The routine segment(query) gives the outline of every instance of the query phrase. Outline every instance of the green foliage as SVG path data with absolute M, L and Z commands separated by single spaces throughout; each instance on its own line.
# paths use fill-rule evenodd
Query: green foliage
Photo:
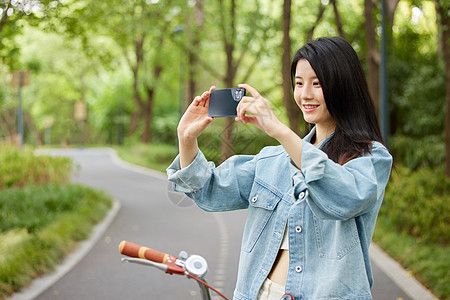
M 439 169 L 443 164 L 445 160 L 445 147 L 443 135 L 425 135 L 422 137 L 416 137 L 408 135 L 396 134 L 390 138 L 390 150 L 394 157 L 396 162 L 401 164 L 413 170 L 415 170 L 421 167 L 430 167 Z
M 123 132 L 123 134 L 128 133 L 130 124 L 130 116 L 136 108 L 132 95 L 132 85 L 131 74 L 122 67 L 116 72 L 104 73 L 98 76 L 95 80 L 89 81 L 89 94 L 87 95 L 88 109 L 89 110 L 88 121 L 96 131 L 101 140 L 111 144 L 117 142 L 119 127 Z
M 437 167 L 445 163 L 444 153 L 445 147 L 444 141 L 445 95 L 446 90 L 445 83 L 445 67 L 442 59 L 437 52 L 437 43 L 436 38 L 437 30 L 433 18 L 418 17 L 413 22 L 412 15 L 412 8 L 416 5 L 401 1 L 397 10 L 393 30 L 394 43 L 390 50 L 391 54 L 388 59 L 391 116 L 391 124 L 393 135 L 391 139 L 391 149 L 397 162 L 415 170 L 422 166 Z M 436 14 L 433 2 L 425 1 L 419 5 L 425 16 Z
M 3 189 L 13 187 L 21 187 L 29 185 L 50 184 L 58 184 L 67 183 L 70 178 L 72 167 L 72 159 L 64 157 L 35 156 L 31 150 L 20 150 L 13 146 L 4 144 L 0 144 L 0 190 Z
M 399 165 L 393 172 L 380 210 L 374 235 L 374 241 L 403 266 L 407 269 L 436 295 L 441 299 L 448 299 L 450 295 L 450 286 L 447 281 L 450 276 L 450 233 L 448 229 L 450 225 L 450 208 L 448 204 L 450 199 L 450 179 L 446 178 L 442 168 L 431 169 L 423 167 L 413 171 Z
M 0 251 L 2 255 L 0 259 L 0 299 L 5 298 L 28 284 L 34 278 L 43 273 L 51 271 L 64 256 L 75 247 L 76 242 L 87 238 L 93 226 L 105 216 L 112 204 L 111 198 L 105 194 L 87 187 L 76 185 L 54 186 L 55 185 L 45 186 L 27 187 L 22 189 L 13 188 L 0 192 Z
M 19 59 L 21 50 L 15 39 L 19 35 L 20 35 L 25 24 L 30 24 L 35 26 L 39 24 L 41 19 L 45 13 L 55 9 L 59 3 L 51 0 L 42 0 L 29 3 L 25 3 L 22 1 L 3 1 L 0 5 L 0 18 L 3 22 L 0 22 L 0 62 L 6 65 L 13 70 L 22 67 Z
M 450 206 L 448 205 L 450 198 L 450 179 L 446 178 L 443 172 L 427 168 L 422 168 L 413 172 L 406 168 L 402 167 L 398 167 L 397 171 L 393 172 L 391 180 L 387 188 L 383 205 L 380 210 L 380 217 L 389 219 L 399 232 L 404 232 L 424 243 L 439 243 L 447 246 L 450 242 L 450 233 L 448 229 L 450 225 Z
M 178 114 L 168 112 L 167 116 L 164 113 L 160 114 L 156 114 L 152 129 L 153 129 L 153 137 L 152 141 L 156 144 L 175 144 L 177 138 L 176 133 L 177 135 L 177 129 L 179 118 Z
M 405 232 L 401 233 L 395 230 L 396 226 L 391 219 L 383 214 L 380 214 L 378 218 L 376 228 L 373 239 L 385 251 L 393 258 L 401 264 L 413 276 L 428 288 L 440 299 L 449 299 L 450 295 L 450 286 L 448 280 L 450 277 L 450 247 L 434 243 L 426 243 L 411 236 Z

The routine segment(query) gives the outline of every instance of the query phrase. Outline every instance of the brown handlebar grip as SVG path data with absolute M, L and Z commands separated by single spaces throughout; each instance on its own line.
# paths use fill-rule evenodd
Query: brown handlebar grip
M 149 260 L 154 262 L 161 263 L 166 263 L 169 257 L 169 254 L 164 253 L 145 247 L 126 241 L 122 241 L 119 245 L 119 252 L 124 255 L 136 258 L 140 258 Z

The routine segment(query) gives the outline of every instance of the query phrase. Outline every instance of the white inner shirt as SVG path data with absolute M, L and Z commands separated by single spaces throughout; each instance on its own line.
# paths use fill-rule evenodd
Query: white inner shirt
M 286 223 L 286 227 L 284 232 L 283 239 L 281 244 L 280 249 L 284 249 L 288 250 L 289 248 L 289 243 L 288 230 L 288 226 Z

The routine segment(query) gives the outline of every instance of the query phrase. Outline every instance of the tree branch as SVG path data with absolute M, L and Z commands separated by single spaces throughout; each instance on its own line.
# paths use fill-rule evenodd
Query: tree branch
M 334 13 L 337 27 L 339 36 L 345 39 L 346 39 L 346 36 L 344 30 L 343 32 L 343 27 L 341 19 L 337 6 L 337 0 L 331 0 L 331 2 L 333 6 Z
M 212 67 L 203 61 L 202 60 L 196 48 L 187 46 L 181 42 L 176 40 L 177 39 L 172 38 L 172 42 L 173 42 L 180 48 L 187 52 L 191 55 L 196 59 L 197 59 L 200 66 L 206 71 L 216 78 L 220 78 L 224 76 L 222 76 Z
M 1 33 L 7 21 L 8 17 L 7 10 L 8 12 L 9 4 L 12 2 L 8 1 L 4 1 L 5 7 L 3 9 L 3 15 L 1 19 L 0 20 L 0 33 Z
M 223 0 L 220 0 L 219 2 L 220 8 L 219 6 L 220 14 L 220 22 L 221 26 L 222 34 L 224 45 L 227 45 L 228 43 L 228 42 L 225 25 L 225 18 L 223 13 L 224 9 L 223 4 Z
M 315 22 L 308 32 L 307 35 L 307 41 L 311 41 L 314 33 L 314 31 L 318 24 L 319 24 L 322 17 L 324 13 L 326 7 L 320 2 L 319 3 L 319 10 L 316 21 Z

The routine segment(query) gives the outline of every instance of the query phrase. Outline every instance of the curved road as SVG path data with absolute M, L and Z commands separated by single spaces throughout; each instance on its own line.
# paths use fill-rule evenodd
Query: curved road
M 118 159 L 114 152 L 108 149 L 88 149 L 66 150 L 51 150 L 51 154 L 71 156 L 82 167 L 72 181 L 104 190 L 119 202 L 122 207 L 110 225 L 87 254 L 67 274 L 51 285 L 35 299 L 43 300 L 56 299 L 187 299 L 200 299 L 197 283 L 182 276 L 174 275 L 170 276 L 156 269 L 134 264 L 122 264 L 117 245 L 124 239 L 175 255 L 184 250 L 191 254 L 199 254 L 206 258 L 209 265 L 208 282 L 220 290 L 228 297 L 232 298 L 237 271 L 241 238 L 246 215 L 246 210 L 223 213 L 206 213 L 197 207 L 189 200 L 181 195 L 171 192 L 165 174 L 130 165 Z M 375 282 L 373 293 L 375 300 L 412 299 L 373 263 Z M 215 295 L 212 299 L 221 299 Z

